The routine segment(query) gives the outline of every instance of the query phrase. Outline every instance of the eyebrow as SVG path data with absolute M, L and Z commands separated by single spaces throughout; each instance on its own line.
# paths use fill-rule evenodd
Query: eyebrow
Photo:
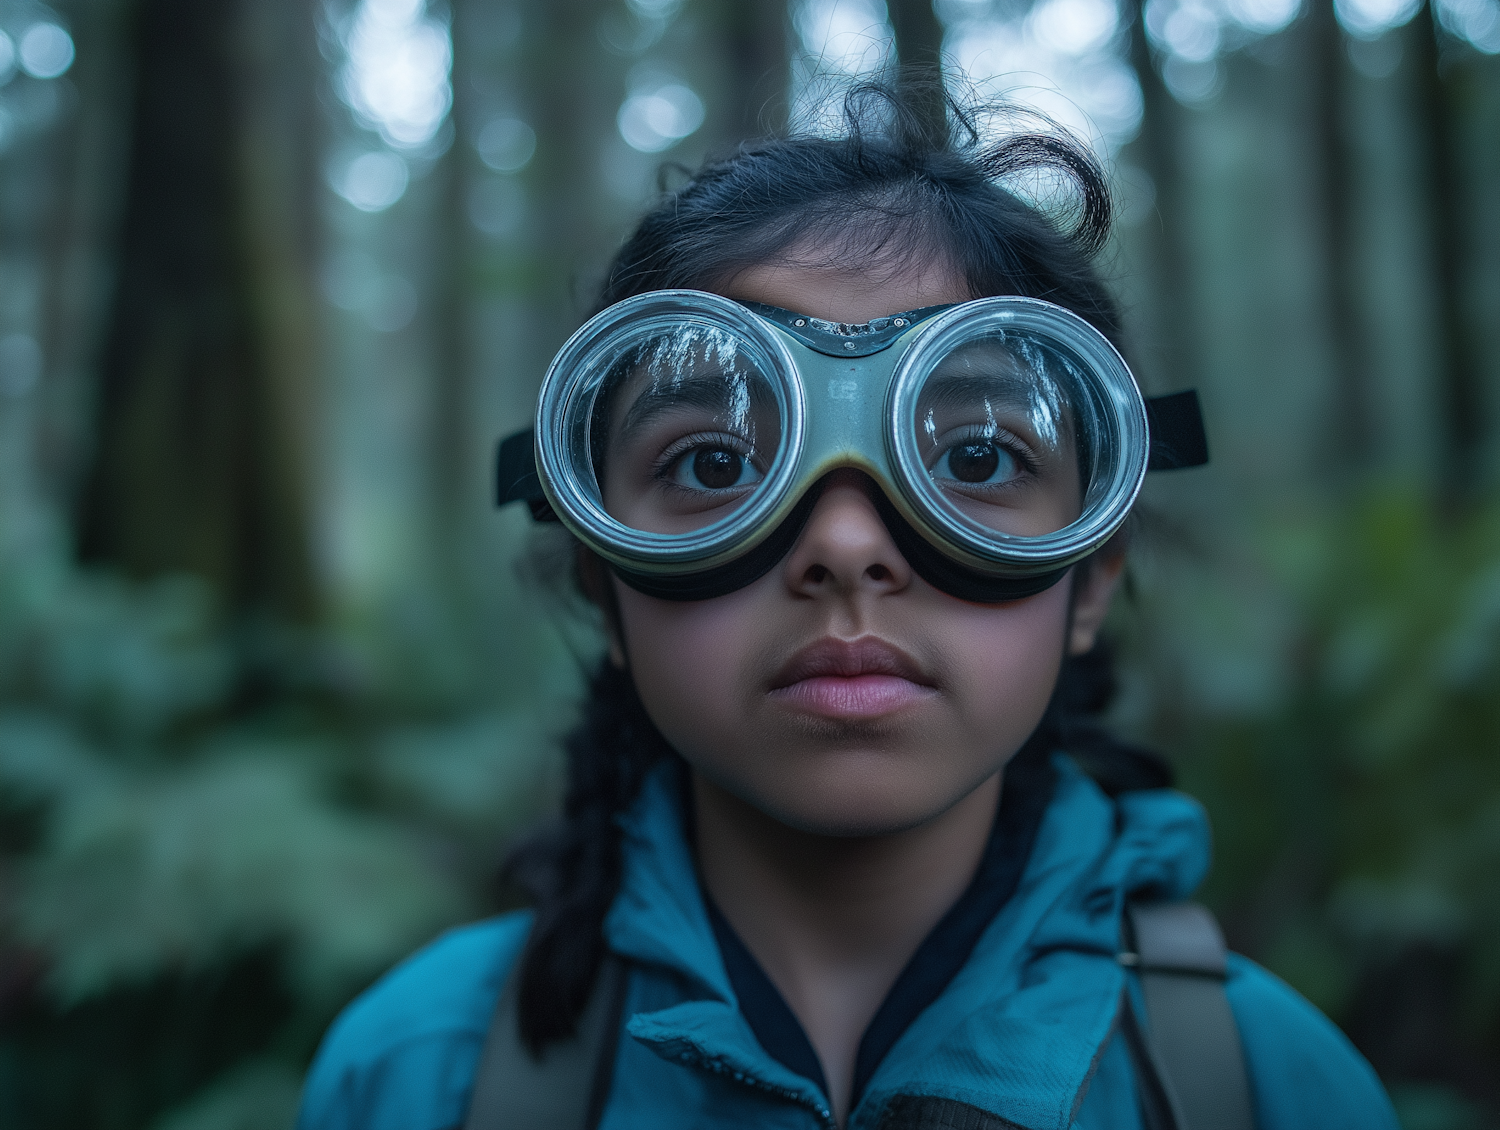
M 731 395 L 726 381 L 716 376 L 689 376 L 672 382 L 664 388 L 650 388 L 632 402 L 623 419 L 617 439 L 626 440 L 662 416 L 683 408 L 699 408 L 713 410 L 723 408 Z M 745 379 L 749 401 L 752 406 L 761 406 L 773 400 L 763 382 Z
M 1062 443 L 1077 444 L 1073 409 L 1052 380 L 1043 373 L 1027 378 L 1008 365 L 1007 370 L 984 376 L 965 371 L 948 376 L 935 375 L 921 391 L 916 410 L 918 420 L 936 410 L 971 408 L 981 398 L 988 408 L 995 407 L 1020 411 L 1025 418 L 1025 423 L 998 421 L 1001 425 L 1027 443 L 1040 455 L 1044 449 L 1057 449 Z M 1059 396 L 1059 400 L 1039 414 L 1036 393 L 1039 380 L 1044 380 Z M 1051 398 L 1044 394 L 1041 399 L 1044 403 Z
M 968 407 L 979 397 L 1003 396 L 1014 399 L 1016 404 L 1030 408 L 1032 381 L 1012 372 L 989 375 L 977 375 L 970 373 L 954 374 L 950 376 L 934 373 L 919 395 L 919 406 L 926 408 L 955 406 Z

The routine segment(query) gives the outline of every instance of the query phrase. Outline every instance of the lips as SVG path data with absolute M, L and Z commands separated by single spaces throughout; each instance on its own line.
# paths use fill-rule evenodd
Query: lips
M 874 718 L 913 706 L 937 693 L 930 678 L 910 655 L 876 636 L 849 641 L 827 638 L 797 652 L 778 672 L 770 691 L 772 698 L 789 707 L 831 718 Z

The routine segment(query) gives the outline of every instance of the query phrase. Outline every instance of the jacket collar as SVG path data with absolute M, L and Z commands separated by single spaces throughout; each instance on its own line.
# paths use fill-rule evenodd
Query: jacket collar
M 1170 789 L 1131 793 L 1111 801 L 1066 758 L 1057 758 L 1058 784 L 1017 891 L 984 932 L 966 966 L 899 1039 L 878 1068 L 850 1120 L 851 1130 L 873 1127 L 887 1099 L 898 1093 L 941 1096 L 979 1107 L 1030 1130 L 1065 1130 L 1115 1023 L 1125 977 L 1115 958 L 1126 895 L 1183 898 L 1201 882 L 1208 865 L 1208 829 L 1200 806 Z M 668 1008 L 633 1016 L 626 1031 L 665 1058 L 721 1073 L 810 1108 L 827 1123 L 826 1100 L 817 1087 L 765 1054 L 740 1015 L 704 906 L 685 827 L 675 766 L 666 763 L 649 777 L 637 802 L 623 818 L 623 884 L 604 926 L 611 949 L 634 962 L 670 970 L 689 987 L 690 998 Z

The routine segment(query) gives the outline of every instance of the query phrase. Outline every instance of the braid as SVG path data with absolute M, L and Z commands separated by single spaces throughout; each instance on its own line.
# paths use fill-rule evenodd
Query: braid
M 603 922 L 621 881 L 621 834 L 615 819 L 632 804 L 650 768 L 672 751 L 644 709 L 631 676 L 604 659 L 592 678 L 582 719 L 566 740 L 568 779 L 561 820 L 520 844 L 505 862 L 502 873 L 533 897 L 537 915 L 520 961 L 519 1024 L 522 1041 L 538 1056 L 545 1044 L 570 1037 L 586 1005 L 605 954 Z
M 1086 655 L 1068 657 L 1063 663 L 1053 698 L 1042 724 L 1051 747 L 1066 752 L 1112 797 L 1128 791 L 1170 787 L 1175 777 L 1169 763 L 1156 751 L 1119 740 L 1099 720 L 1116 695 L 1117 685 L 1113 648 L 1103 637 Z

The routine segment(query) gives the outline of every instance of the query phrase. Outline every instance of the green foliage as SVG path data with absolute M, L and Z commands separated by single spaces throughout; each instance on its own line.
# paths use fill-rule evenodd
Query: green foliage
M 1451 1088 L 1438 1084 L 1405 1083 L 1391 1088 L 1391 1097 L 1402 1126 L 1407 1130 L 1486 1130 L 1491 1124 L 1481 1109 Z
M 337 642 L 245 628 L 222 619 L 202 584 L 179 578 L 145 584 L 64 569 L 48 573 L 0 571 L 0 853 L 4 960 L 36 966 L 38 982 L 0 1041 L 0 1124 L 254 1130 L 290 1124 L 302 1068 L 328 1018 L 362 985 L 442 927 L 484 913 L 491 874 L 503 839 L 553 797 L 557 779 L 556 757 L 537 710 L 518 714 L 501 699 L 394 712 L 371 687 L 357 694 L 329 674 Z M 104 1053 L 132 1064 L 125 1098 L 95 1077 L 78 1080 L 79 1029 L 111 1032 Z M 206 1023 L 223 1044 L 210 1055 L 194 1045 Z M 166 1020 L 189 999 L 197 1021 Z M 267 638 L 280 649 L 267 661 Z
M 190 1101 L 156 1122 L 151 1130 L 281 1130 L 293 1123 L 300 1094 L 300 1075 L 283 1064 L 275 1062 L 251 1062 L 228 1073 Z
M 1133 642 L 1136 725 L 1149 727 L 1180 755 L 1181 781 L 1211 809 L 1219 855 L 1209 894 L 1225 915 L 1235 939 L 1335 1016 L 1350 1019 L 1356 991 L 1374 974 L 1414 952 L 1456 955 L 1468 1042 L 1493 1047 L 1500 1036 L 1500 837 L 1500 504 L 1446 515 L 1414 494 L 1383 490 L 1350 507 L 1278 513 L 1214 560 L 1233 564 L 1175 563 L 1150 578 L 1146 606 Z

